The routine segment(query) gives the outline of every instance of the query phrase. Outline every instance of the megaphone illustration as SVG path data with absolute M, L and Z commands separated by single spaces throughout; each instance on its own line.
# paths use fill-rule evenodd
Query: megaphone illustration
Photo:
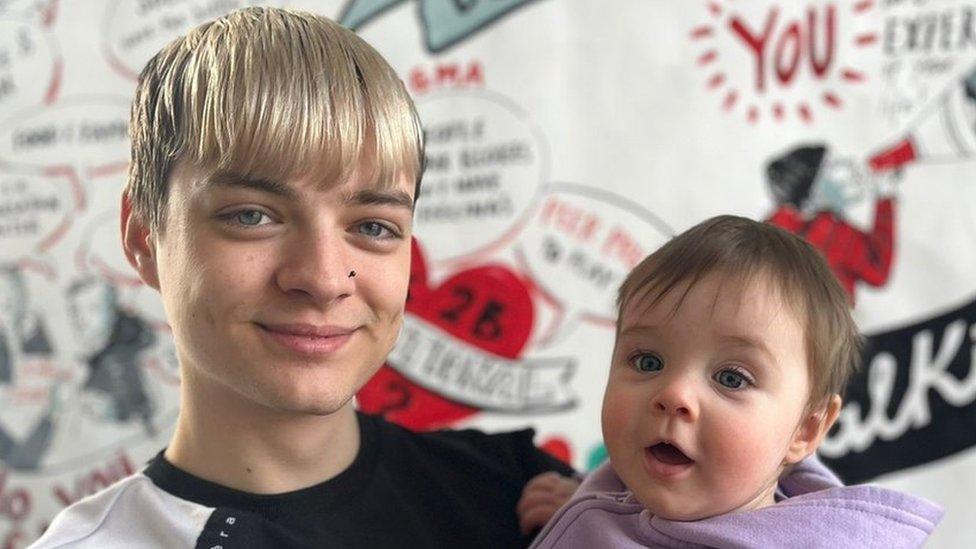
M 868 162 L 874 172 L 894 171 L 914 162 L 938 162 L 957 161 L 969 158 L 976 158 L 976 65 L 965 76 L 951 85 L 923 110 L 910 126 L 902 139 L 871 157 Z

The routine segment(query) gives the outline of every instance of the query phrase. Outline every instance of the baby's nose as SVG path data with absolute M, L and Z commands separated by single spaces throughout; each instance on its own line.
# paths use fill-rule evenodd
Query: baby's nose
M 688 381 L 674 380 L 655 395 L 652 404 L 655 411 L 663 414 L 677 417 L 689 421 L 695 421 L 698 417 L 698 407 L 694 389 Z

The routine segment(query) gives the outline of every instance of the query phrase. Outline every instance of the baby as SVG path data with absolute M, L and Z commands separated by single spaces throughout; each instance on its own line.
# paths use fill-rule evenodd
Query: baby
M 888 549 L 920 546 L 941 518 L 942 511 L 927 500 L 867 485 L 846 487 L 812 455 L 840 413 L 843 386 L 859 360 L 860 336 L 850 313 L 848 297 L 818 252 L 803 240 L 774 226 L 731 215 L 708 219 L 675 238 L 640 263 L 621 285 L 616 342 L 603 403 L 602 427 L 610 461 L 590 474 L 577 492 L 541 532 L 533 547 L 876 547 Z

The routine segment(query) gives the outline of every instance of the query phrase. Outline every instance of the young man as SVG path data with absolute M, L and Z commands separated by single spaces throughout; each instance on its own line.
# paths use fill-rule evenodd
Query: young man
M 317 15 L 250 7 L 194 29 L 159 52 L 142 72 L 132 112 L 132 162 L 121 214 L 124 250 L 145 283 L 159 290 L 173 334 L 182 373 L 181 412 L 172 442 L 145 470 L 63 511 L 36 546 L 281 547 L 500 547 L 526 545 L 514 508 L 527 481 L 546 470 L 571 471 L 533 447 L 531 430 L 491 436 L 472 431 L 415 434 L 353 410 L 353 396 L 386 359 L 402 323 L 409 276 L 413 206 L 423 165 L 422 132 L 413 105 L 397 75 L 371 47 L 349 31 Z M 539 503 L 519 508 L 527 514 L 546 506 Z

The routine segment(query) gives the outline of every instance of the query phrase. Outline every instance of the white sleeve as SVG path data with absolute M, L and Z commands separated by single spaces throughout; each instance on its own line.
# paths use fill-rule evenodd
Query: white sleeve
M 31 545 L 29 549 L 77 548 L 81 549 L 144 548 L 166 548 L 194 547 L 214 509 L 178 498 L 160 489 L 145 475 L 137 473 L 98 493 L 81 500 L 59 513 L 41 538 Z

